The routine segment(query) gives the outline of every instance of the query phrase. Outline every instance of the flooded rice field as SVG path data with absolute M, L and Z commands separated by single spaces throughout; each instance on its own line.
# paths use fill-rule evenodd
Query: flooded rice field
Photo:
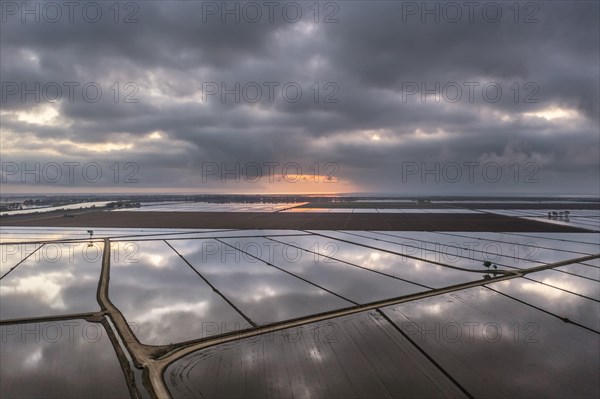
M 0 275 L 0 396 L 5 397 L 220 397 L 596 397 L 600 396 L 600 233 L 491 233 L 384 231 L 93 228 L 2 227 Z
M 224 203 L 192 202 L 174 202 L 170 203 L 144 204 L 139 208 L 134 208 L 118 209 L 114 211 L 130 211 L 153 212 L 159 211 L 180 212 L 268 212 L 277 212 L 281 211 L 304 204 L 305 203 Z

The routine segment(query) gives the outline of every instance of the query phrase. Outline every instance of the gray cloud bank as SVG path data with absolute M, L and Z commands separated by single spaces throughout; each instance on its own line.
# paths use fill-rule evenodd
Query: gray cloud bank
M 56 4 L 3 2 L 0 46 L 2 94 L 1 146 L 4 189 L 11 191 L 152 191 L 219 192 L 350 191 L 408 194 L 596 194 L 600 191 L 599 75 L 600 11 L 598 2 L 577 1 L 506 2 L 414 2 L 312 2 L 197 2 L 159 1 L 127 3 L 82 2 L 70 11 L 63 1 Z M 63 165 L 61 179 L 55 179 L 55 164 L 79 163 L 70 180 Z M 82 174 L 85 164 L 98 163 L 103 175 L 96 180 L 95 165 Z M 293 162 L 301 167 L 303 176 L 295 182 Z M 255 179 L 256 164 L 262 166 L 263 178 Z M 232 172 L 238 165 L 240 177 L 237 183 Z M 280 163 L 269 172 L 266 162 Z M 129 173 L 135 181 L 124 181 Z

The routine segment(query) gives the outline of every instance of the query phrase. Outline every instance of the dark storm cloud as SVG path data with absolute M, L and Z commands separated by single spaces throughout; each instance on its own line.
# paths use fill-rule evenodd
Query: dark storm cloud
M 3 8 L 0 45 L 2 91 L 2 159 L 14 162 L 90 161 L 138 163 L 143 180 L 135 187 L 238 190 L 240 186 L 200 181 L 203 163 L 296 162 L 306 166 L 316 163 L 337 162 L 340 177 L 369 192 L 533 192 L 598 193 L 599 117 L 599 4 L 592 2 L 536 2 L 520 4 L 518 17 L 507 3 L 478 3 L 471 22 L 464 6 L 458 23 L 451 23 L 442 12 L 438 23 L 433 16 L 407 13 L 422 2 L 319 2 L 319 22 L 315 24 L 313 3 L 293 3 L 301 6 L 304 16 L 296 23 L 281 15 L 282 1 L 270 20 L 265 6 L 257 23 L 235 22 L 230 14 L 224 24 L 219 14 L 206 14 L 222 2 L 140 2 L 132 24 L 121 23 L 130 10 L 122 2 L 117 24 L 108 3 L 100 3 L 104 16 L 92 24 L 75 11 L 73 23 L 64 16 L 59 22 L 25 20 Z M 452 163 L 536 164 L 538 183 L 525 185 L 505 179 L 493 184 L 460 181 L 452 184 L 417 177 L 402 182 L 403 167 L 414 162 L 430 167 Z M 48 102 L 43 93 L 38 103 L 30 93 L 22 102 L 20 88 L 48 87 L 50 82 L 64 89 L 60 101 Z M 495 23 L 481 13 L 486 4 L 500 5 L 503 16 Z M 209 89 L 235 88 L 236 81 L 240 86 L 240 102 L 230 93 L 222 102 L 220 93 L 210 94 Z M 81 89 L 92 84 L 103 89 L 99 100 L 91 101 Z M 438 101 L 434 95 L 421 96 L 421 88 L 438 90 Z M 68 96 L 65 82 L 76 82 L 72 99 Z M 331 12 L 338 22 L 322 23 Z M 294 99 L 294 87 L 300 87 L 303 96 Z M 442 10 L 447 3 L 427 3 Z M 255 87 L 262 88 L 262 96 L 255 98 Z M 249 3 L 231 3 L 241 9 Z M 503 93 L 494 99 L 498 87 Z

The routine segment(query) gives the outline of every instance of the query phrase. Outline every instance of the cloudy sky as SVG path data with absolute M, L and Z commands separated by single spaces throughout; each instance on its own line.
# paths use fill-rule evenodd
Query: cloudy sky
M 23 3 L 2 0 L 0 47 L 2 93 L 1 116 L 2 192 L 126 192 L 265 193 L 280 192 L 432 194 L 529 194 L 598 195 L 600 190 L 599 71 L 600 4 L 596 1 L 464 2 L 339 1 L 335 2 L 195 2 L 168 1 L 128 2 Z

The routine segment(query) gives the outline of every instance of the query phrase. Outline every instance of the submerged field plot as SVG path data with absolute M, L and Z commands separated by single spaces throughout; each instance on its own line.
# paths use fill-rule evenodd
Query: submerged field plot
M 318 230 L 94 228 L 93 238 L 82 228 L 2 226 L 0 293 L 1 368 L 0 393 L 2 397 L 54 396 L 69 397 L 298 397 L 598 397 L 600 393 L 600 234 L 596 232 L 514 232 Z

